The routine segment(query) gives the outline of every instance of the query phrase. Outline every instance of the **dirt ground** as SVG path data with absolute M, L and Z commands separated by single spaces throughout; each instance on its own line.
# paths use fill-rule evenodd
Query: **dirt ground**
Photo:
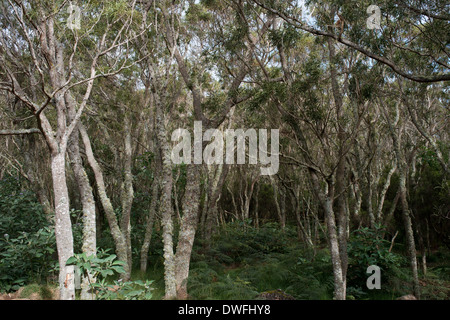
M 51 298 L 49 297 L 43 298 L 39 292 L 33 292 L 26 294 L 24 294 L 24 292 L 25 288 L 23 287 L 14 293 L 0 294 L 0 300 L 58 300 L 59 298 L 59 290 L 56 288 L 47 288 L 50 292 L 51 296 Z

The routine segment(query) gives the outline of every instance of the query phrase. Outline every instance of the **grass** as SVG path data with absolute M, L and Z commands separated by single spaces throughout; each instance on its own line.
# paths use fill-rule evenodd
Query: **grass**
M 19 297 L 23 299 L 29 299 L 29 298 L 41 300 L 51 300 L 55 297 L 53 295 L 55 288 L 50 287 L 47 285 L 33 284 L 32 284 L 25 286 L 21 291 Z

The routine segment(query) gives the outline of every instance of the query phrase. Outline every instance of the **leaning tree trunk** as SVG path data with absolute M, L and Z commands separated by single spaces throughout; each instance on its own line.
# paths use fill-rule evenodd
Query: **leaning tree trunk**
M 79 131 L 75 129 L 69 141 L 68 149 L 68 153 L 75 179 L 79 189 L 83 212 L 83 233 L 82 252 L 89 256 L 96 255 L 96 210 L 93 192 L 89 179 L 83 166 L 79 146 Z M 95 280 L 92 275 L 88 274 L 88 277 L 82 276 L 81 281 L 81 292 L 80 296 L 81 300 L 93 300 L 95 297 L 90 289 L 91 285 Z M 72 108 L 73 104 L 72 104 L 68 101 L 70 119 L 73 119 L 75 115 L 75 110 Z
M 116 253 L 119 260 L 126 263 L 124 266 L 125 273 L 121 275 L 122 279 L 126 281 L 130 279 L 131 271 L 131 266 L 127 264 L 128 260 L 127 245 L 126 240 L 119 226 L 114 209 L 108 196 L 107 196 L 105 184 L 102 171 L 94 155 L 89 137 L 86 130 L 81 123 L 79 129 L 84 145 L 87 158 L 90 166 L 93 170 L 97 188 L 98 195 L 108 221 L 116 249 Z

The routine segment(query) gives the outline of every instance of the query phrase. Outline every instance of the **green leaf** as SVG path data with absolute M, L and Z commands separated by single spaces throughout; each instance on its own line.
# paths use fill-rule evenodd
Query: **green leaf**
M 76 264 L 77 260 L 78 259 L 74 256 L 71 257 L 67 260 L 66 265 L 72 265 Z

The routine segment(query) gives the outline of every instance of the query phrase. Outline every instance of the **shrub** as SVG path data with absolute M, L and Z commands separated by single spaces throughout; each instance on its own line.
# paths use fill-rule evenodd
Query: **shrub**
M 374 229 L 366 228 L 362 228 L 353 232 L 350 240 L 348 244 L 348 253 L 349 261 L 347 277 L 348 288 L 350 293 L 357 298 L 361 298 L 370 292 L 366 287 L 366 282 L 369 275 L 366 272 L 368 267 L 374 265 L 381 268 L 382 283 L 387 283 L 400 275 L 399 271 L 405 261 L 404 257 L 390 251 L 390 242 L 383 238 L 385 230 L 382 226 L 378 225 Z
M 67 265 L 74 265 L 78 269 L 80 274 L 88 278 L 91 289 L 95 294 L 97 300 L 151 300 L 153 288 L 151 286 L 154 281 L 130 281 L 124 282 L 120 280 L 115 280 L 111 283 L 108 279 L 113 276 L 125 272 L 123 266 L 125 263 L 116 259 L 116 255 L 107 253 L 110 250 L 101 250 L 95 255 L 87 256 L 85 253 L 77 254 L 67 260 Z
M 58 262 L 53 258 L 56 248 L 54 230 L 46 227 L 34 233 L 28 233 L 24 232 L 14 239 L 4 238 L 2 248 L 0 252 L 0 286 L 3 291 L 14 291 L 30 281 L 35 280 L 40 280 L 45 279 L 55 271 Z

